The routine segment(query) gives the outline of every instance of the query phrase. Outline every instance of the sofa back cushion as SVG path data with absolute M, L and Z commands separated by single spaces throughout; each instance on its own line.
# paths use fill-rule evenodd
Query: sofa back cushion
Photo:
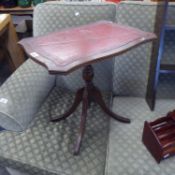
M 94 22 L 101 20 L 106 20 L 113 21 L 115 20 L 116 12 L 116 8 L 115 4 L 111 3 L 93 3 L 87 2 L 89 3 L 83 2 L 48 2 L 40 4 L 35 8 L 34 13 L 34 36 L 43 35 L 47 33 L 55 31 L 60 29 L 78 26 L 89 23 Z
M 78 26 L 98 21 L 103 20 L 115 21 L 116 13 L 116 5 L 112 3 L 103 3 L 81 2 L 70 2 L 72 3 L 64 2 L 47 2 L 37 6 L 34 12 L 34 36 L 43 35 L 47 33 L 51 32 L 65 28 Z M 112 85 L 112 59 L 94 65 L 95 71 L 95 83 L 100 84 L 102 89 L 107 90 L 111 89 Z M 83 81 L 81 77 L 81 69 L 73 72 L 66 76 L 57 76 L 57 86 L 67 88 L 73 91 L 77 90 L 79 87 L 83 86 Z
M 116 57 L 115 61 L 114 70 L 114 74 L 113 87 L 115 95 L 130 96 L 139 96 L 143 97 L 145 96 L 148 79 L 148 73 L 150 64 L 152 49 L 152 42 L 150 42 L 139 46 L 125 53 L 120 56 Z M 120 3 L 117 12 L 117 19 L 118 23 L 138 28 L 145 31 L 151 32 L 155 32 L 160 26 L 155 24 L 160 20 L 162 16 L 161 12 L 162 6 L 158 6 L 157 3 L 135 2 L 124 2 Z

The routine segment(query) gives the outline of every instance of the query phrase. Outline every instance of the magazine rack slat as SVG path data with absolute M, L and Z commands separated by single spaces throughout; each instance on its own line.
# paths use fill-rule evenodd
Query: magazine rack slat
M 148 122 L 146 121 L 145 120 L 143 133 L 142 140 L 145 145 L 157 162 L 160 163 L 160 161 L 169 157 L 173 155 L 175 155 L 175 111 L 172 112 L 168 113 L 167 116 L 160 118 L 152 122 Z

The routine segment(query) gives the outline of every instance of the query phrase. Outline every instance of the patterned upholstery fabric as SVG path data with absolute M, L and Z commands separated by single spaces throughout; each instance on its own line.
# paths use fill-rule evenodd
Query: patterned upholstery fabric
M 113 79 L 114 92 L 116 95 L 129 96 L 140 96 L 144 97 L 145 95 L 147 83 L 147 78 L 149 67 L 151 56 L 152 43 L 148 43 L 143 45 L 142 45 L 127 52 L 120 56 L 116 57 L 115 61 L 114 72 L 114 81 Z M 155 23 L 156 17 L 157 7 L 155 4 L 153 5 L 141 3 L 126 2 L 122 2 L 119 6 L 117 13 L 117 17 L 118 23 L 142 29 L 142 30 L 147 31 L 154 32 Z M 161 13 L 159 16 L 161 17 Z
M 105 91 L 111 91 L 112 89 L 112 82 L 113 64 L 114 60 L 112 59 L 104 61 L 101 61 L 103 62 L 93 64 L 94 72 L 95 74 L 94 79 L 93 81 L 96 86 L 100 85 L 100 90 Z M 73 72 L 68 75 L 64 76 L 59 76 L 59 78 L 57 80 L 57 86 L 68 89 L 72 91 L 76 92 L 79 87 L 80 89 L 83 85 L 84 87 L 84 82 L 82 78 L 82 68 L 81 68 L 78 70 Z
M 35 9 L 34 14 L 34 36 L 43 35 L 47 33 L 52 32 L 56 30 L 71 27 L 73 27 L 93 22 L 100 20 L 108 20 L 113 21 L 115 20 L 116 10 L 116 6 L 112 3 L 98 3 L 72 2 L 71 3 L 65 2 L 46 2 L 48 3 L 43 3 L 38 5 Z
M 140 97 L 140 96 L 144 97 L 145 95 L 147 85 L 149 65 L 150 64 L 152 43 L 147 43 L 132 50 L 120 56 L 115 59 L 114 78 L 113 82 L 114 84 L 114 92 L 116 95 L 129 96 L 136 96 Z M 156 11 L 159 15 L 157 17 L 157 21 L 161 21 L 162 15 L 161 11 L 163 6 L 158 6 L 154 3 L 124 2 L 119 5 L 117 13 L 117 18 L 118 22 L 124 24 L 142 29 L 142 30 L 154 32 L 154 28 L 156 19 Z M 175 86 L 174 76 L 168 75 L 162 75 L 160 78 L 157 96 L 160 98 L 174 98 L 175 96 L 174 90 Z M 166 35 L 165 47 L 165 51 L 162 59 L 162 63 L 174 64 L 175 59 L 173 50 L 175 49 L 174 43 L 175 32 L 167 32 Z M 168 24 L 175 24 L 175 18 L 174 20 L 175 10 L 175 6 L 171 5 L 169 8 L 168 20 Z M 151 59 L 157 59 L 155 56 Z
M 92 105 L 88 112 L 86 131 L 79 157 L 72 154 L 75 143 L 77 137 L 81 111 L 81 104 L 73 115 L 65 121 L 62 121 L 58 123 L 53 123 L 49 122 L 51 116 L 53 118 L 56 116 L 61 114 L 71 105 L 75 94 L 59 88 L 55 88 L 51 93 L 47 100 L 41 108 L 32 123 L 32 126 L 21 133 L 17 132 L 1 132 L 0 137 L 0 164 L 8 167 L 17 169 L 22 172 L 26 172 L 30 175 L 98 175 L 102 175 L 104 171 L 105 165 L 106 150 L 108 139 L 108 130 L 109 122 L 108 118 L 97 105 L 93 104 Z M 108 98 L 106 98 L 106 99 L 108 103 Z
M 173 157 L 163 161 L 159 164 L 153 158 L 141 141 L 144 123 L 145 120 L 152 121 L 164 115 L 169 111 L 173 110 L 175 105 L 175 100 L 167 100 L 161 99 L 157 100 L 156 105 L 155 111 L 151 112 L 148 106 L 143 98 L 131 97 L 120 97 L 114 98 L 113 105 L 113 110 L 119 114 L 132 119 L 131 124 L 123 124 L 116 122 L 112 119 L 110 123 L 110 130 L 107 161 L 106 171 L 106 175 L 175 175 L 174 163 L 175 165 L 175 157 Z
M 47 70 L 43 67 L 37 64 L 33 61 L 29 59 L 29 60 L 24 63 L 1 87 L 0 90 L 0 125 L 4 128 L 8 130 L 16 131 L 20 131 L 24 130 L 28 127 L 35 115 L 35 114 L 47 96 L 48 94 L 55 84 L 55 76 L 51 75 L 48 74 Z
M 79 2 L 81 3 L 76 2 L 76 3 L 48 2 L 40 5 L 36 7 L 34 14 L 34 35 L 36 36 L 51 32 L 56 30 L 65 28 L 69 27 L 73 27 L 93 22 L 101 20 L 106 20 L 115 21 L 116 13 L 116 5 L 111 3 L 91 3 Z M 94 82 L 101 85 L 101 90 L 111 90 L 112 83 L 112 65 L 113 59 L 94 65 L 95 69 L 95 78 Z M 80 69 L 66 76 L 58 76 L 57 83 L 58 86 L 64 87 L 74 91 L 78 88 L 83 86 L 83 81 L 81 77 L 82 69 Z

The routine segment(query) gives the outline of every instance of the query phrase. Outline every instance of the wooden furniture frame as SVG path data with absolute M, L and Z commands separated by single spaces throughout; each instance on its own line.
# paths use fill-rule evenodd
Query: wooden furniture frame
M 28 15 L 32 16 L 33 14 L 33 7 L 29 7 L 25 8 L 20 7 L 16 6 L 18 7 L 9 8 L 5 8 L 2 6 L 0 6 L 0 13 L 7 13 L 13 15 Z
M 3 51 L 7 53 L 9 58 L 8 59 L 12 71 L 13 71 L 19 67 L 24 61 L 25 60 L 23 51 L 22 50 L 17 43 L 18 41 L 18 40 L 15 29 L 12 22 L 11 17 L 9 14 L 0 14 L 0 39 L 2 44 L 3 42 L 2 47 Z
M 64 114 L 51 120 L 53 122 L 55 122 L 66 119 L 68 117 L 74 112 L 82 100 L 82 110 L 80 126 L 77 141 L 75 146 L 74 155 L 79 155 L 80 148 L 85 130 L 86 121 L 87 115 L 87 111 L 93 101 L 98 104 L 103 110 L 109 116 L 121 122 L 126 123 L 130 123 L 130 119 L 121 116 L 114 113 L 108 108 L 103 100 L 100 90 L 93 84 L 92 80 L 94 76 L 94 72 L 91 64 L 102 60 L 112 58 L 108 56 L 118 55 L 138 45 L 152 40 L 156 38 L 154 34 L 146 32 L 136 29 L 124 26 L 119 25 L 108 21 L 101 21 L 95 23 L 82 26 L 75 28 L 67 29 L 49 34 L 45 36 L 37 37 L 35 38 L 23 39 L 20 43 L 25 49 L 28 54 L 37 62 L 43 65 L 47 68 L 50 73 L 59 74 L 66 74 L 81 67 L 84 67 L 83 71 L 82 76 L 85 82 L 85 86 L 77 91 L 75 99 L 73 104 L 71 108 Z
M 145 145 L 157 162 L 160 163 L 160 161 L 169 157 L 173 155 L 175 155 L 175 111 L 168 113 L 166 117 L 163 117 L 158 119 L 154 121 L 149 123 L 150 122 L 145 121 L 143 133 L 142 140 Z
M 160 77 L 161 74 L 175 74 L 175 64 L 162 64 L 161 61 L 162 58 L 164 53 L 165 39 L 166 32 L 171 31 L 175 31 L 175 24 L 167 24 L 168 18 L 168 14 L 169 2 L 173 2 L 169 0 L 161 0 L 163 7 L 162 9 L 157 11 L 157 19 L 159 19 L 161 15 L 162 19 L 163 20 L 157 20 L 157 23 L 162 23 L 155 26 L 155 27 L 160 25 L 161 26 L 161 30 L 159 31 L 160 26 L 156 29 L 159 36 L 158 38 L 159 38 L 158 42 L 154 44 L 153 52 L 152 56 L 153 56 L 151 61 L 149 74 L 147 90 L 146 95 L 146 99 L 147 103 L 151 110 L 154 110 L 155 106 L 157 90 Z
M 95 86 L 94 85 L 92 81 L 94 76 L 94 71 L 92 66 L 90 65 L 86 66 L 85 66 L 82 73 L 82 78 L 84 79 L 85 83 L 85 87 L 82 88 L 78 90 L 75 97 L 74 102 L 70 109 L 65 113 L 57 118 L 51 119 L 52 122 L 58 122 L 62 120 L 64 120 L 72 114 L 76 109 L 79 105 L 82 100 L 82 111 L 80 125 L 79 131 L 79 135 L 75 146 L 74 155 L 78 155 L 80 150 L 80 147 L 85 130 L 86 120 L 87 116 L 88 108 L 90 108 L 91 103 L 94 102 L 98 104 L 106 114 L 107 114 L 114 119 L 124 123 L 130 123 L 130 119 L 126 118 L 123 117 L 111 111 L 106 105 L 104 101 L 101 93 L 99 89 Z

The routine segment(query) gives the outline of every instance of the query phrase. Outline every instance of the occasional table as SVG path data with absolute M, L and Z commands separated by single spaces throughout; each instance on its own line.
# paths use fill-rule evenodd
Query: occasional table
M 93 83 L 94 72 L 91 64 L 101 61 L 105 59 L 111 59 L 110 55 L 111 56 L 118 55 L 138 45 L 152 40 L 157 37 L 152 33 L 145 32 L 138 29 L 133 28 L 120 25 L 112 22 L 106 21 L 98 21 L 100 22 L 93 23 L 78 27 L 66 29 L 52 33 L 42 36 L 31 38 L 21 40 L 20 43 L 24 48 L 29 55 L 37 62 L 42 65 L 46 67 L 51 74 L 63 74 L 65 75 L 81 67 L 84 67 L 82 74 L 82 78 L 84 79 L 85 83 L 85 87 L 78 90 L 75 97 L 74 102 L 72 106 L 67 112 L 60 116 L 51 120 L 53 122 L 55 122 L 66 119 L 68 117 L 73 113 L 82 101 L 82 111 L 80 124 L 79 133 L 75 147 L 74 153 L 76 156 L 79 152 L 85 130 L 86 121 L 88 108 L 89 108 L 92 102 L 97 103 L 102 109 L 106 113 L 111 117 L 121 122 L 126 123 L 130 123 L 130 119 L 121 116 L 111 111 L 106 105 L 103 99 L 100 91 Z

